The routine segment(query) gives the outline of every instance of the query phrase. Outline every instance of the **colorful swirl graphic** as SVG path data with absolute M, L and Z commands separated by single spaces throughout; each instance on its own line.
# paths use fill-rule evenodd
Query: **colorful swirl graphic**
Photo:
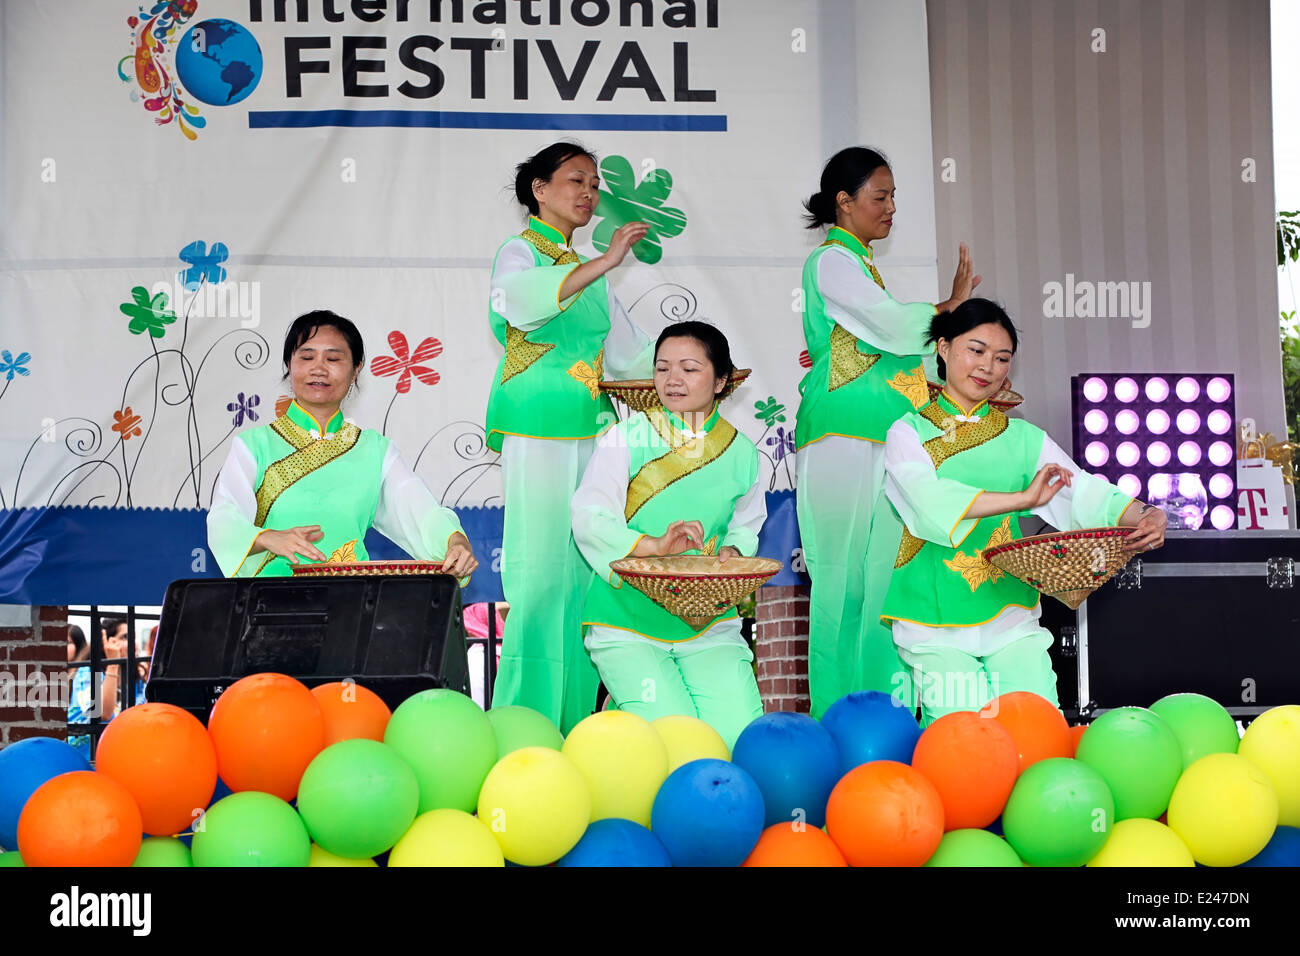
M 177 29 L 193 17 L 198 5 L 197 0 L 157 0 L 146 14 L 143 6 L 139 8 L 139 16 L 128 17 L 127 22 L 131 28 L 134 53 L 123 57 L 118 64 L 118 77 L 126 83 L 134 83 L 137 89 L 132 91 L 132 99 L 141 98 L 146 109 L 156 114 L 155 122 L 159 125 L 166 125 L 175 121 L 181 132 L 192 141 L 197 138 L 196 130 L 207 125 L 197 106 L 185 102 L 180 89 L 173 81 L 168 57 Z

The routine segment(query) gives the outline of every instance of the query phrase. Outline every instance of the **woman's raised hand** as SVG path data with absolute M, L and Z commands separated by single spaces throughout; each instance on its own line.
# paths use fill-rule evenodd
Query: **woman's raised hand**
M 442 570 L 459 578 L 467 576 L 478 568 L 478 563 L 472 552 L 468 539 L 462 534 L 458 532 L 451 536 L 448 543 L 446 554 L 442 563 Z
M 317 561 L 324 561 L 328 558 L 313 545 L 325 536 L 319 526 L 300 526 L 281 531 L 271 530 L 263 531 L 256 539 L 257 546 L 262 550 L 287 558 L 291 564 L 299 564 L 298 556 Z
M 615 231 L 610 241 L 609 246 L 603 257 L 610 261 L 611 265 L 620 265 L 634 244 L 645 237 L 649 229 L 649 224 L 641 221 L 635 221 L 626 224 Z
M 968 246 L 962 242 L 959 246 L 959 262 L 953 279 L 952 294 L 949 300 L 937 306 L 939 312 L 950 311 L 971 297 L 975 288 L 980 284 L 982 277 L 973 273 L 973 262 Z
M 1030 509 L 1044 505 L 1052 499 L 1062 488 L 1070 486 L 1072 473 L 1058 464 L 1048 464 L 1041 468 L 1025 491 L 1023 508 Z
M 686 551 L 703 547 L 703 529 L 701 521 L 675 521 L 670 524 L 664 534 L 655 539 L 657 547 L 655 553 L 662 556 L 677 555 Z

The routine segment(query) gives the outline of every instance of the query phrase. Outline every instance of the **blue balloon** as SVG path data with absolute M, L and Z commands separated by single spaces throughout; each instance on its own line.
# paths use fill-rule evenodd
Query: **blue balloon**
M 834 740 L 839 750 L 841 776 L 861 764 L 879 760 L 890 760 L 910 765 L 912 757 L 921 729 L 912 711 L 900 705 L 891 695 L 876 691 L 860 691 L 848 694 L 833 703 L 821 718 L 822 725 Z
M 1300 828 L 1279 824 L 1267 845 L 1256 856 L 1239 865 L 1249 867 L 1300 867 Z
M 841 776 L 839 751 L 834 740 L 824 727 L 808 715 L 787 712 L 765 714 L 751 722 L 740 735 L 733 748 L 732 762 L 746 770 L 754 779 L 762 794 L 766 810 L 765 826 L 800 821 L 819 828 L 824 826 L 826 805 L 831 791 Z
M 17 829 L 20 814 L 26 802 L 38 788 L 53 777 L 70 772 L 91 770 L 90 764 L 76 749 L 64 741 L 51 738 L 37 737 L 18 741 L 0 750 L 0 847 L 10 850 L 17 850 Z
M 764 828 L 765 813 L 762 792 L 748 771 L 730 762 L 714 759 L 701 759 L 684 764 L 668 776 L 660 788 L 652 806 L 651 830 L 664 846 L 674 866 L 699 866 L 738 867 L 751 853 Z
M 562 867 L 670 867 L 672 863 L 664 846 L 650 830 L 630 820 L 614 818 L 606 818 L 591 823 L 578 843 L 556 865 Z

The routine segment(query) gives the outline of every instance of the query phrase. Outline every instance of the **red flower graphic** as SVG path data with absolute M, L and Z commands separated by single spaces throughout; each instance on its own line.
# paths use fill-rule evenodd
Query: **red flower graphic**
M 805 368 L 811 368 L 813 363 L 808 350 L 805 349 L 800 353 L 798 361 L 801 366 Z
M 113 412 L 115 423 L 111 428 L 121 435 L 123 441 L 142 434 L 139 426 L 142 420 L 140 416 L 133 414 L 131 406 L 127 406 L 122 410 Z
M 400 375 L 396 385 L 397 393 L 404 394 L 410 391 L 411 384 L 410 378 L 412 374 L 423 383 L 431 386 L 437 384 L 440 379 L 439 373 L 421 364 L 439 356 L 443 350 L 442 344 L 437 338 L 427 337 L 418 345 L 413 354 L 409 353 L 406 337 L 399 331 L 394 330 L 389 333 L 388 342 L 396 357 L 378 356 L 372 360 L 371 372 L 378 376 Z

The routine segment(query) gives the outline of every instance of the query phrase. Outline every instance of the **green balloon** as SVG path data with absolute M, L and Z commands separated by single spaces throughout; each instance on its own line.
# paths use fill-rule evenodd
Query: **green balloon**
M 1031 765 L 1017 780 L 1003 812 L 1002 823 L 1007 841 L 1023 861 L 1033 866 L 1081 866 L 1094 857 L 1105 842 L 1114 823 L 1114 799 L 1101 774 L 1076 759 L 1048 758 Z
M 1151 706 L 1151 710 L 1164 719 L 1175 735 L 1182 749 L 1183 770 L 1202 757 L 1214 753 L 1236 753 L 1241 738 L 1234 719 L 1219 703 L 1203 695 L 1192 693 L 1181 693 L 1164 697 Z
M 1115 821 L 1132 818 L 1156 819 L 1166 810 L 1175 785 L 1183 769 L 1183 754 L 1177 736 L 1159 715 L 1145 708 L 1125 707 L 1106 712 L 1096 719 L 1081 736 L 1075 757 L 1100 773 L 1115 798 Z
M 190 849 L 179 839 L 172 837 L 156 837 L 152 836 L 144 839 L 133 865 L 135 867 L 194 867 Z
M 518 704 L 492 708 L 487 713 L 498 743 L 497 758 L 499 759 L 516 750 L 531 746 L 538 746 L 560 751 L 563 744 L 563 735 L 551 720 L 544 715 L 530 708 Z
M 420 789 L 415 773 L 403 757 L 393 748 L 374 740 L 361 738 L 342 741 L 325 748 L 309 764 L 299 784 L 297 803 L 298 811 L 312 839 L 330 853 L 350 859 L 371 858 L 391 848 L 414 821 L 419 803 Z
M 246 791 L 232 794 L 220 800 L 205 812 L 196 827 L 191 849 L 195 867 L 307 867 L 310 857 L 310 838 L 300 817 L 289 804 L 277 797 L 257 791 Z
M 452 690 L 430 689 L 415 694 L 402 703 L 392 715 L 385 732 L 384 743 L 396 750 L 413 767 L 419 786 L 419 815 L 434 809 L 450 808 L 472 813 L 476 812 L 478 795 L 484 780 L 497 759 L 497 741 L 489 718 L 468 696 Z
M 0 852 L 0 868 L 11 867 L 25 867 L 25 864 L 17 851 Z
M 989 831 L 980 829 L 956 829 L 945 834 L 933 856 L 924 865 L 928 867 L 1022 867 L 1023 863 L 1012 848 L 1004 839 Z

